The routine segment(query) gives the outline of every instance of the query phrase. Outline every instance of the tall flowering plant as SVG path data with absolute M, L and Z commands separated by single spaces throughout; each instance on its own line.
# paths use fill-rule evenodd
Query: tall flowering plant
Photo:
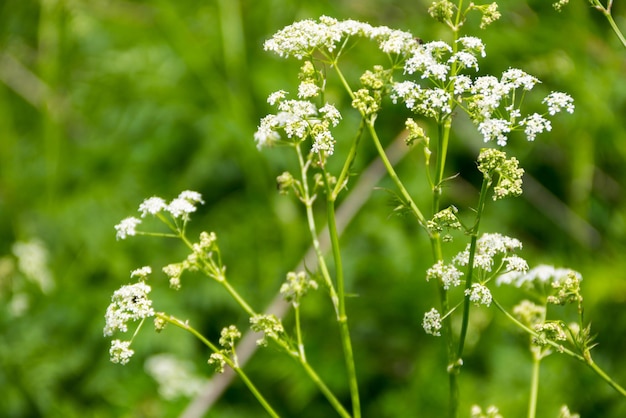
M 432 265 L 423 276 L 437 288 L 439 298 L 423 316 L 424 333 L 442 338 L 447 360 L 441 369 L 449 379 L 448 416 L 457 417 L 460 394 L 458 378 L 464 367 L 464 351 L 472 309 L 495 309 L 528 334 L 533 363 L 528 417 L 536 416 L 540 361 L 553 351 L 566 354 L 586 364 L 624 396 L 626 392 L 592 361 L 593 337 L 583 317 L 580 273 L 542 265 L 533 268 L 521 257 L 522 243 L 515 238 L 480 230 L 486 206 L 523 194 L 523 170 L 518 159 L 506 152 L 509 141 L 532 141 L 552 129 L 551 119 L 561 113 L 574 113 L 573 99 L 563 92 L 551 92 L 541 100 L 541 110 L 526 111 L 528 98 L 540 80 L 520 69 L 510 68 L 497 75 L 479 75 L 479 62 L 487 57 L 487 48 L 478 37 L 460 35 L 463 24 L 472 11 L 479 13 L 482 29 L 500 17 L 496 3 L 481 5 L 434 1 L 429 10 L 432 17 L 450 27 L 452 42 L 420 40 L 411 33 L 352 20 L 338 20 L 324 15 L 317 20 L 302 20 L 280 30 L 263 45 L 266 50 L 301 63 L 296 86 L 271 93 L 266 101 L 277 110 L 261 119 L 254 139 L 259 150 L 280 146 L 291 148 L 298 170 L 279 174 L 277 181 L 280 193 L 290 193 L 302 204 L 318 265 L 314 271 L 290 272 L 279 291 L 294 311 L 294 331 L 288 330 L 277 315 L 259 313 L 237 291 L 228 279 L 214 233 L 203 232 L 195 243 L 186 236 L 186 225 L 202 198 L 197 192 L 185 191 L 169 203 L 158 197 L 147 198 L 139 207 L 141 218 L 129 217 L 115 227 L 120 240 L 135 235 L 158 235 L 180 239 L 190 251 L 187 259 L 162 267 L 172 289 L 179 289 L 184 271 L 200 271 L 224 288 L 250 318 L 250 330 L 259 333 L 258 345 L 272 345 L 296 361 L 340 416 L 359 418 L 362 410 L 350 325 L 359 319 L 350 317 L 346 304 L 346 287 L 336 214 L 338 197 L 351 192 L 352 170 L 361 142 L 370 139 L 396 188 L 398 209 L 412 214 L 412 221 L 420 226 L 432 249 Z M 130 340 L 112 339 L 111 361 L 126 364 L 134 353 L 130 346 L 145 319 L 152 318 L 158 332 L 169 323 L 192 333 L 211 350 L 208 360 L 221 373 L 227 366 L 236 372 L 271 416 L 279 416 L 243 369 L 237 354 L 237 342 L 242 334 L 234 325 L 225 326 L 216 344 L 200 334 L 191 324 L 160 311 L 148 297 L 151 287 L 146 283 L 153 270 L 146 266 L 130 274 L 138 281 L 116 291 L 106 315 L 105 336 L 127 332 L 129 321 L 140 323 Z M 323 291 L 331 302 L 340 338 L 351 404 L 343 404 L 307 359 L 300 307 L 308 291 Z M 455 181 L 458 173 L 448 172 L 447 163 L 452 131 L 460 114 L 465 114 L 485 146 L 477 153 L 475 165 L 481 179 L 478 196 L 472 208 L 444 207 L 442 201 L 454 201 L 454 196 L 444 196 L 446 183 Z M 399 177 L 384 147 L 376 121 L 387 107 L 402 106 L 412 115 L 405 122 L 406 151 L 421 149 L 425 169 L 422 174 L 430 186 L 429 205 L 420 208 L 404 180 Z M 383 61 L 364 71 L 357 80 L 349 80 L 341 65 L 358 42 L 379 50 Z M 493 292 L 495 286 L 514 286 L 526 289 L 530 297 L 511 309 L 499 302 Z M 337 138 L 336 129 L 347 112 L 355 112 L 360 122 L 352 138 Z M 323 251 L 318 234 L 320 220 L 314 207 L 324 205 L 331 249 L 329 257 Z M 328 86 L 338 81 L 352 106 L 340 110 L 328 94 Z M 159 218 L 170 231 L 165 233 L 143 231 L 139 229 L 146 215 Z M 579 318 L 570 325 L 559 319 L 555 307 L 569 304 L 576 306 Z M 450 259 L 443 248 L 454 239 L 467 239 L 463 250 Z M 472 417 L 498 416 L 497 408 L 473 407 Z M 452 318 L 457 315 L 461 325 L 458 330 L 452 326 Z

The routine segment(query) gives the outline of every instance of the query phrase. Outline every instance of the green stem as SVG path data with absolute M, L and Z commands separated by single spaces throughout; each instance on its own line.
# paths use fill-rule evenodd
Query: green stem
M 311 366 L 305 361 L 301 358 L 300 362 L 305 371 L 309 376 L 313 382 L 317 385 L 321 392 L 325 395 L 327 399 L 335 409 L 340 416 L 344 418 L 351 418 L 350 414 L 346 410 L 332 392 L 325 384 L 320 378 Z
M 245 301 L 239 294 L 230 284 L 225 277 L 221 276 L 223 280 L 217 280 L 227 291 L 250 317 L 256 316 L 257 314 Z
M 529 399 L 529 403 L 528 418 L 535 418 L 536 414 L 537 401 L 538 397 L 539 380 L 541 357 L 540 347 L 531 347 L 533 358 L 533 363 L 531 381 L 531 386 Z
M 451 117 L 446 117 L 444 121 L 438 124 L 438 131 L 436 171 L 435 175 L 436 175 L 434 184 L 433 195 L 433 213 L 436 213 L 440 210 L 439 205 L 441 194 L 441 187 L 444 175 L 447 152 L 451 127 Z
M 223 273 L 224 273 L 224 269 L 219 258 L 219 251 L 217 264 L 212 258 L 197 257 L 202 261 L 204 273 L 222 285 L 231 296 L 250 317 L 255 316 L 256 313 L 245 300 L 227 280 Z M 193 251 L 194 251 L 193 245 L 181 231 L 180 233 L 180 237 L 187 247 Z
M 617 36 L 624 47 L 626 47 L 626 39 L 614 20 L 611 13 L 612 1 L 609 2 L 607 7 L 601 4 L 599 0 L 590 0 L 591 5 L 601 12 L 605 17 L 608 21 L 612 29 Z
M 335 216 L 335 202 L 328 179 L 328 174 L 324 172 L 324 177 L 326 188 L 328 228 L 335 266 L 335 270 L 338 294 L 339 310 L 338 320 L 340 329 L 342 343 L 348 376 L 350 389 L 353 413 L 355 418 L 360 418 L 361 414 L 360 409 L 360 403 L 357 377 L 356 372 L 347 316 L 346 312 L 345 293 L 345 284 L 341 253 L 340 249 Z
M 601 378 L 623 396 L 626 397 L 626 390 L 608 375 L 591 359 L 589 354 L 587 358 L 568 349 L 557 343 L 550 340 L 546 340 L 546 343 L 552 347 L 557 351 L 568 355 L 584 363 L 588 366 Z M 537 333 L 520 322 L 503 307 L 497 300 L 493 299 L 494 305 L 509 319 L 522 329 L 532 336 L 538 337 Z
M 458 380 L 457 378 L 458 374 L 457 359 L 455 351 L 453 334 L 452 329 L 452 323 L 449 304 L 448 291 L 444 288 L 442 283 L 439 283 L 438 288 L 441 307 L 441 311 L 444 315 L 443 320 L 443 330 L 446 347 L 447 359 L 448 364 L 447 369 L 449 380 L 449 417 L 456 417 L 457 413 L 459 396 Z M 431 248 L 433 252 L 433 257 L 436 262 L 443 259 L 440 235 L 434 232 L 431 236 Z
M 243 370 L 234 364 L 234 362 L 227 356 L 222 356 L 222 357 L 226 363 L 241 379 L 269 415 L 273 417 L 278 418 L 279 416 L 254 385 Z M 162 313 L 157 313 L 156 316 L 161 319 L 191 333 L 210 349 L 215 353 L 220 353 L 220 350 L 194 328 L 190 326 L 187 322 L 182 321 L 172 316 L 166 315 Z
M 412 211 L 417 217 L 419 222 L 424 226 L 426 225 L 426 220 L 399 178 L 396 173 L 383 148 L 374 126 L 374 118 L 366 115 L 362 115 L 369 133 L 373 140 L 378 153 L 389 175 L 400 191 L 402 197 L 407 203 Z M 351 98 L 354 99 L 354 94 L 350 86 L 338 66 L 334 61 L 333 66 L 341 82 Z
M 302 189 L 303 194 L 302 199 L 305 205 L 308 226 L 316 256 L 318 263 L 318 267 L 328 289 L 337 317 L 339 317 L 339 300 L 324 258 L 317 235 L 317 230 L 312 206 L 314 199 L 310 195 L 308 184 L 308 179 L 307 170 L 308 166 L 305 162 L 299 145 L 295 146 L 301 171 Z
M 400 192 L 402 197 L 411 210 L 415 215 L 422 226 L 426 227 L 426 219 L 415 203 L 396 173 L 385 152 L 374 126 L 374 122 L 369 118 L 366 122 L 369 133 L 372 138 L 379 155 L 390 177 Z
M 462 357 L 469 323 L 470 309 L 470 296 L 469 292 L 472 286 L 474 269 L 474 262 L 477 245 L 477 240 L 480 223 L 487 199 L 487 194 L 491 181 L 484 177 L 481 188 L 478 206 L 476 212 L 476 217 L 475 222 L 470 232 L 471 237 L 468 262 L 466 277 L 463 315 L 457 355 L 460 360 Z
M 626 397 L 626 390 L 620 385 L 616 382 L 608 375 L 590 358 L 584 362 L 599 376 L 619 393 L 624 397 Z
M 331 197 L 334 201 L 337 197 L 340 191 L 344 188 L 348 178 L 349 171 L 356 156 L 357 149 L 364 129 L 365 124 L 365 120 L 362 119 L 356 136 L 349 151 L 348 155 L 345 162 L 334 189 L 332 190 Z

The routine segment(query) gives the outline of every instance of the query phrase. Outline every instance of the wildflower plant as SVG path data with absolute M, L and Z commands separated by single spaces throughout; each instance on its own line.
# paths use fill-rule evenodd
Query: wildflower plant
M 292 195 L 302 205 L 317 263 L 315 269 L 289 273 L 278 291 L 293 310 L 295 326 L 287 328 L 278 315 L 256 311 L 242 296 L 228 278 L 215 233 L 203 231 L 195 243 L 187 236 L 186 227 L 203 196 L 188 190 L 169 202 L 159 197 L 146 198 L 139 206 L 140 217 L 128 217 L 115 226 L 118 240 L 144 235 L 179 239 L 190 252 L 184 260 L 173 260 L 161 268 L 173 290 L 181 289 L 184 272 L 198 271 L 223 288 L 246 314 L 259 346 L 272 346 L 295 361 L 318 388 L 339 416 L 360 418 L 362 411 L 350 326 L 357 320 L 348 315 L 346 282 L 336 216 L 338 197 L 350 194 L 354 162 L 366 136 L 370 140 L 394 185 L 399 209 L 412 215 L 409 221 L 418 224 L 431 245 L 432 266 L 422 275 L 437 291 L 439 297 L 423 316 L 424 333 L 442 338 L 447 361 L 440 369 L 449 376 L 448 417 L 458 417 L 461 392 L 458 376 L 462 371 L 472 309 L 495 309 L 528 335 L 534 365 L 528 416 L 536 416 L 540 361 L 553 352 L 563 353 L 586 364 L 625 397 L 626 391 L 594 363 L 590 354 L 594 344 L 589 324 L 584 321 L 580 273 L 541 266 L 531 269 L 521 254 L 523 243 L 516 238 L 480 230 L 486 207 L 522 195 L 524 168 L 505 148 L 512 141 L 533 142 L 552 129 L 552 118 L 575 111 L 573 99 L 566 93 L 554 92 L 533 101 L 541 107 L 526 108 L 540 80 L 519 68 L 509 68 L 495 76 L 480 73 L 481 61 L 488 57 L 488 49 L 479 37 L 461 35 L 464 22 L 476 14 L 483 29 L 501 17 L 496 3 L 480 5 L 438 0 L 428 9 L 432 17 L 450 28 L 452 41 L 418 39 L 412 33 L 352 20 L 338 20 L 327 16 L 296 22 L 278 31 L 264 43 L 265 50 L 301 63 L 291 87 L 270 93 L 266 102 L 275 110 L 261 119 L 253 139 L 260 151 L 278 146 L 290 148 L 298 169 L 277 176 L 279 193 Z M 152 318 L 158 332 L 170 324 L 192 333 L 209 348 L 208 362 L 219 372 L 232 368 L 271 416 L 279 416 L 243 369 L 237 354 L 237 343 L 243 332 L 231 324 L 223 328 L 216 344 L 198 332 L 192 324 L 165 313 L 149 298 L 152 270 L 146 266 L 130 274 L 136 282 L 116 290 L 106 314 L 105 336 L 128 332 L 130 323 L 139 322 L 131 339 L 112 341 L 111 360 L 125 365 L 133 355 L 132 342 L 147 318 Z M 300 309 L 310 291 L 324 292 L 332 305 L 344 362 L 350 404 L 345 406 L 308 361 Z M 422 208 L 396 171 L 384 147 L 376 121 L 388 108 L 401 107 L 411 115 L 400 129 L 406 129 L 406 152 L 421 148 L 425 177 L 430 189 L 429 204 Z M 454 196 L 444 196 L 445 186 L 460 175 L 447 170 L 452 130 L 459 114 L 465 114 L 475 128 L 475 136 L 483 146 L 476 156 L 475 167 L 480 176 L 479 193 L 473 207 L 443 206 L 443 201 L 454 201 Z M 383 59 L 353 80 L 343 72 L 343 63 L 358 42 L 377 50 Z M 497 290 L 503 286 L 523 287 L 535 300 L 524 299 L 510 309 L 498 301 Z M 352 137 L 338 136 L 336 128 L 350 111 L 360 119 Z M 340 85 L 351 107 L 340 109 L 327 90 L 332 83 Z M 579 316 L 570 324 L 552 313 L 565 305 L 574 305 Z M 155 217 L 165 225 L 168 233 L 143 230 L 144 218 Z M 497 407 L 472 407 L 470 414 L 477 417 L 501 417 Z M 322 221 L 328 226 L 331 254 L 324 254 L 318 233 Z M 447 257 L 449 242 L 465 239 L 465 248 L 453 257 Z M 325 220 L 319 220 L 318 204 L 324 207 Z M 453 315 L 459 318 L 460 330 L 452 326 Z

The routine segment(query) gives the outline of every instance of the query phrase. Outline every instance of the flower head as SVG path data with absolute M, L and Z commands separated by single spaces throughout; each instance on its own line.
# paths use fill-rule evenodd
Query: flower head
M 426 333 L 435 336 L 441 336 L 440 331 L 442 327 L 441 316 L 439 312 L 434 308 L 424 314 L 422 325 Z
M 127 323 L 131 321 L 136 321 L 148 317 L 153 317 L 155 313 L 152 307 L 152 302 L 147 295 L 151 292 L 151 287 L 141 280 L 140 282 L 134 284 L 126 285 L 115 291 L 112 297 L 112 302 L 108 307 L 105 316 L 106 323 L 104 329 L 104 336 L 111 336 L 116 331 L 126 332 L 128 330 Z
M 115 225 L 116 234 L 116 238 L 122 240 L 127 238 L 127 236 L 132 236 L 136 235 L 136 227 L 141 223 L 140 219 L 133 217 L 128 217 L 123 219 L 119 224 Z
M 123 365 L 127 364 L 134 353 L 134 350 L 130 349 L 131 341 L 123 341 L 116 339 L 112 340 L 110 350 L 109 350 L 111 362 L 118 363 Z
M 444 289 L 448 289 L 452 286 L 455 287 L 461 284 L 460 278 L 463 274 L 455 266 L 451 265 L 446 265 L 440 260 L 427 271 L 426 278 L 428 282 L 431 279 L 436 279 L 440 281 Z
M 148 214 L 154 215 L 167 208 L 167 204 L 166 204 L 165 200 L 159 197 L 150 197 L 152 198 L 145 199 L 140 205 L 138 210 L 141 212 L 141 217 L 144 218 Z
M 299 304 L 301 298 L 310 290 L 314 290 L 318 288 L 318 283 L 307 277 L 306 272 L 289 272 L 287 275 L 286 282 L 280 287 L 280 292 L 286 300 L 296 306 Z
M 567 112 L 571 114 L 574 110 L 574 106 L 572 97 L 564 93 L 558 92 L 551 92 L 542 102 L 548 105 L 548 111 L 550 115 L 554 115 L 558 113 L 564 109 Z
M 492 300 L 492 296 L 488 288 L 482 284 L 478 283 L 473 283 L 470 289 L 465 289 L 465 295 L 469 296 L 469 300 L 478 306 L 481 305 L 490 306 Z

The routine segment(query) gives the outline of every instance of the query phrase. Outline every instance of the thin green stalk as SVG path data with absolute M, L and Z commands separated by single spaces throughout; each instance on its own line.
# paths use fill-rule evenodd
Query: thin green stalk
M 535 418 L 536 414 L 536 411 L 538 395 L 539 383 L 540 365 L 542 357 L 539 347 L 534 347 L 536 350 L 531 349 L 533 356 L 533 363 L 531 381 L 531 386 L 529 400 L 528 418 Z
M 218 281 L 244 310 L 250 317 L 257 315 L 255 311 L 251 308 L 239 294 L 230 284 L 226 279 L 226 278 L 222 276 L 223 280 L 218 280 Z
M 468 328 L 470 311 L 470 299 L 469 291 L 471 288 L 473 280 L 474 262 L 477 244 L 477 240 L 480 223 L 487 199 L 487 194 L 490 184 L 490 180 L 484 178 L 481 188 L 478 206 L 476 210 L 476 217 L 475 222 L 470 233 L 471 237 L 465 287 L 465 293 L 461 331 L 459 339 L 459 345 L 457 355 L 460 360 L 463 354 L 464 346 Z
M 406 189 L 386 155 L 374 126 L 374 122 L 370 119 L 367 119 L 367 125 L 368 131 L 373 140 L 374 144 L 383 163 L 390 177 L 400 192 L 403 199 L 417 218 L 420 224 L 424 226 L 426 225 L 426 219 L 415 203 L 411 196 Z
M 329 291 L 331 300 L 335 309 L 336 314 L 339 318 L 339 299 L 331 279 L 325 260 L 323 256 L 318 238 L 317 230 L 312 207 L 313 199 L 310 195 L 308 184 L 307 167 L 303 157 L 302 152 L 299 146 L 295 146 L 299 164 L 301 169 L 302 188 L 303 194 L 302 198 L 305 204 L 308 226 L 312 241 L 313 247 L 315 251 L 318 262 L 318 266 L 321 274 Z
M 299 355 L 302 360 L 306 362 L 306 357 L 305 353 L 303 340 L 302 336 L 301 325 L 300 315 L 299 302 L 293 304 L 294 309 L 295 323 L 296 333 L 296 337 L 298 348 Z
M 445 168 L 449 138 L 451 127 L 451 118 L 447 117 L 444 121 L 438 124 L 438 132 L 437 149 L 436 158 L 437 156 L 436 166 L 435 181 L 433 185 L 433 213 L 436 213 L 440 210 L 439 203 L 441 195 L 441 189 Z
M 608 375 L 590 358 L 584 362 L 594 371 L 594 372 L 604 380 L 619 393 L 626 398 L 626 390 L 620 385 L 616 382 Z
M 356 413 L 360 413 L 360 403 L 358 397 L 358 388 L 356 385 L 356 376 L 351 345 L 349 337 L 349 331 L 347 327 L 347 322 L 341 320 L 345 315 L 344 297 L 339 297 L 334 286 L 319 244 L 312 205 L 314 199 L 310 196 L 308 185 L 307 166 L 304 160 L 300 147 L 295 147 L 301 169 L 303 200 L 305 204 L 308 224 L 321 275 L 327 285 L 333 305 L 335 309 L 338 321 L 340 325 L 341 338 L 348 370 L 350 387 L 353 405 L 355 409 L 355 418 L 357 417 Z M 301 363 L 309 375 L 341 416 L 350 416 L 345 409 L 306 361 L 302 358 L 299 359 Z M 338 246 L 338 240 L 336 228 L 336 224 L 329 225 L 329 229 L 332 242 L 334 233 L 334 241 Z M 340 277 L 342 296 L 343 294 L 343 276 Z M 339 257 L 339 267 L 342 272 L 340 256 Z M 333 252 L 335 252 L 335 244 L 333 244 Z
M 334 189 L 332 190 L 331 197 L 334 201 L 336 199 L 339 193 L 345 186 L 349 173 L 349 171 L 356 156 L 357 149 L 364 129 L 365 124 L 365 120 L 362 119 L 356 136 L 353 142 L 341 172 L 338 178 Z
M 250 380 L 244 371 L 236 365 L 233 362 L 228 356 L 223 356 L 223 358 L 226 363 L 241 379 L 269 415 L 275 418 L 279 418 L 279 416 Z M 161 319 L 191 333 L 210 349 L 215 353 L 220 353 L 219 348 L 213 344 L 201 334 L 187 323 L 172 316 L 166 315 L 161 313 L 157 313 L 156 316 Z
M 614 20 L 612 16 L 612 12 L 611 12 L 613 0 L 609 0 L 609 1 L 606 7 L 598 0 L 590 0 L 591 5 L 601 12 L 605 17 L 608 21 L 612 29 L 617 36 L 624 47 L 626 47 L 626 39 Z
M 459 398 L 458 375 L 458 370 L 455 366 L 457 358 L 455 354 L 454 340 L 452 330 L 452 323 L 449 304 L 448 292 L 440 282 L 438 288 L 441 307 L 441 311 L 445 315 L 442 320 L 443 324 L 444 339 L 446 348 L 448 366 L 449 388 L 449 417 L 457 417 L 458 402 Z M 433 251 L 433 257 L 436 262 L 443 259 L 440 235 L 436 233 L 431 235 L 431 247 Z
M 335 216 L 335 203 L 328 180 L 328 176 L 325 172 L 324 178 L 326 187 L 328 228 L 335 266 L 335 270 L 338 294 L 339 310 L 338 323 L 339 321 L 342 344 L 348 377 L 354 418 L 360 418 L 361 414 L 360 409 L 360 403 L 357 377 L 356 372 L 347 316 L 346 311 L 344 274 L 343 269 Z
M 396 173 L 385 152 L 374 126 L 374 119 L 365 115 L 362 115 L 367 127 L 369 133 L 373 140 L 378 153 L 389 175 L 394 183 L 399 189 L 403 199 L 407 202 L 411 210 L 416 216 L 419 222 L 424 226 L 426 225 L 426 220 L 399 178 Z M 350 86 L 338 66 L 334 61 L 333 66 L 341 82 L 351 98 L 354 99 L 354 94 Z
M 220 283 L 246 313 L 251 317 L 256 315 L 256 313 L 239 293 L 232 287 L 223 274 L 223 269 L 221 265 L 221 261 L 219 258 L 219 250 L 218 253 L 218 260 L 217 264 L 211 257 L 210 259 L 200 258 L 203 264 L 205 274 Z M 187 238 L 183 231 L 177 230 L 179 234 L 178 236 L 185 244 L 188 248 L 194 251 L 193 245 Z
M 321 391 L 326 397 L 335 409 L 340 416 L 344 418 L 351 418 L 350 414 L 346 410 L 343 406 L 334 395 L 332 392 L 319 377 L 312 367 L 305 361 L 300 361 L 300 362 L 305 371 L 309 376 L 314 383 L 319 387 Z
M 576 353 L 571 350 L 566 348 L 559 344 L 550 340 L 546 340 L 546 343 L 552 347 L 558 352 L 566 354 L 586 364 L 601 378 L 623 396 L 626 397 L 626 389 L 616 382 L 592 360 L 589 355 L 587 359 L 582 355 Z M 507 311 L 497 300 L 493 299 L 494 305 L 509 319 L 522 329 L 532 336 L 539 336 L 536 332 L 523 324 Z

